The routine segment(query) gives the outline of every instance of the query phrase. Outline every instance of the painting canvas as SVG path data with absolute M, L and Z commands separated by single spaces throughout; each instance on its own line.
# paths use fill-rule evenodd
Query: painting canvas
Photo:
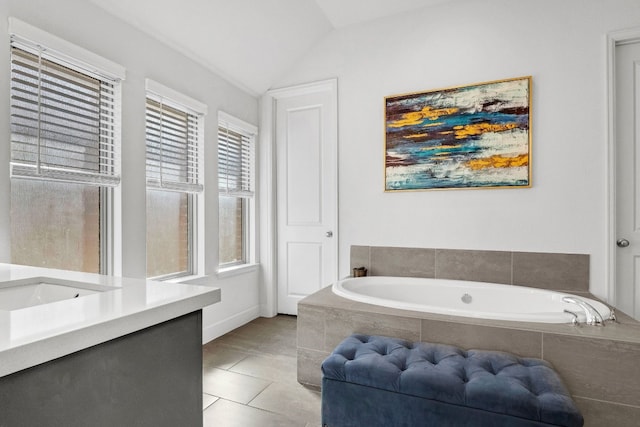
M 385 191 L 479 188 L 514 188 L 531 187 L 530 151 L 531 147 L 531 76 L 452 88 L 385 97 L 386 124 Z

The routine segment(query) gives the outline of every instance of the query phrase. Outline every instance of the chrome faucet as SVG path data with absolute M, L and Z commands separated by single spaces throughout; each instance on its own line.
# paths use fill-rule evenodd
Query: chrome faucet
M 604 326 L 604 321 L 601 315 L 592 305 L 581 299 L 577 297 L 571 296 L 566 296 L 561 299 L 565 302 L 575 304 L 582 308 L 585 314 L 586 321 L 585 322 L 587 325 Z M 576 325 L 576 321 L 574 317 L 573 322 Z

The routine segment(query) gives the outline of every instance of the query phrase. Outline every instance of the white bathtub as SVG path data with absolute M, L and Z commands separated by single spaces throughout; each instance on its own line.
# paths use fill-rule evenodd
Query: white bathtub
M 348 278 L 334 283 L 332 289 L 335 294 L 356 301 L 400 309 L 476 318 L 544 323 L 571 323 L 575 316 L 563 310 L 568 310 L 578 315 L 580 324 L 586 320 L 583 310 L 575 304 L 562 301 L 563 297 L 575 295 L 553 291 L 517 286 L 454 280 L 375 276 Z M 609 319 L 611 311 L 607 306 L 597 301 L 580 296 L 579 298 L 591 305 L 599 312 L 603 319 Z

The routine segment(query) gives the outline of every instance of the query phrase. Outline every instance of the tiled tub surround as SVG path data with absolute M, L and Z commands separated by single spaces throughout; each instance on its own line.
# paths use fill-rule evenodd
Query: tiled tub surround
M 366 267 L 370 276 L 418 277 L 476 281 L 525 286 L 576 293 L 589 291 L 589 256 L 580 254 L 565 254 L 445 249 L 351 246 L 351 268 Z
M 468 318 L 392 309 L 344 299 L 333 294 L 330 288 L 325 288 L 302 300 L 298 307 L 298 382 L 319 388 L 321 377 L 320 364 L 341 340 L 353 333 L 388 335 L 414 341 L 437 342 L 455 345 L 467 349 L 473 348 L 506 351 L 522 356 L 542 358 L 552 363 L 570 390 L 585 419 L 585 426 L 605 425 L 636 426 L 640 416 L 640 324 L 621 313 L 617 316 L 620 323 L 609 323 L 604 327 L 500 321 Z M 366 266 L 370 274 L 479 280 L 569 291 L 588 295 L 588 255 L 578 255 L 445 250 L 427 249 L 363 247 L 352 247 L 351 258 L 352 267 Z

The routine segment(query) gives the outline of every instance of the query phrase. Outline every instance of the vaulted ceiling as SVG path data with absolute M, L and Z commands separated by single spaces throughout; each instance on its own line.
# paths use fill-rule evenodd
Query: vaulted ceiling
M 314 45 L 331 31 L 348 26 L 453 0 L 180 0 L 89 0 L 103 9 L 178 50 L 235 84 L 255 95 L 260 95 L 270 88 L 276 80 Z

